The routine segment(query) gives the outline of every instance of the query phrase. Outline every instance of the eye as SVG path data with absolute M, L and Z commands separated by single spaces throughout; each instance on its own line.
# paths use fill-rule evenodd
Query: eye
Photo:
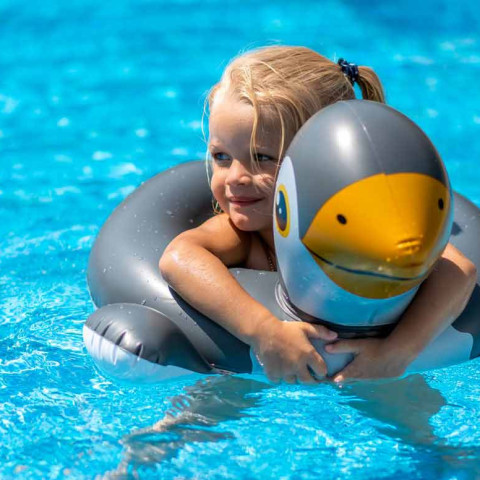
M 287 237 L 289 233 L 290 225 L 290 217 L 289 204 L 288 197 L 286 189 L 284 185 L 279 185 L 276 193 L 275 212 L 276 226 L 278 231 L 283 237 Z
M 218 162 L 223 162 L 230 161 L 230 156 L 227 154 L 223 152 L 214 152 L 216 153 L 212 153 L 211 155 L 214 160 Z
M 442 198 L 438 199 L 438 208 L 441 210 L 445 209 L 444 208 L 444 202 Z
M 341 214 L 338 214 L 337 216 L 337 220 L 340 224 L 345 225 L 347 222 L 347 220 L 345 216 Z
M 268 155 L 260 153 L 256 153 L 254 156 L 254 159 L 260 163 L 269 161 L 276 162 L 276 159 Z

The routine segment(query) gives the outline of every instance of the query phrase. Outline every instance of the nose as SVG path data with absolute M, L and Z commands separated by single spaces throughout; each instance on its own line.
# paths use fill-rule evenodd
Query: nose
M 241 161 L 234 159 L 231 163 L 227 174 L 226 183 L 230 185 L 243 185 L 247 184 L 251 182 L 251 173 Z

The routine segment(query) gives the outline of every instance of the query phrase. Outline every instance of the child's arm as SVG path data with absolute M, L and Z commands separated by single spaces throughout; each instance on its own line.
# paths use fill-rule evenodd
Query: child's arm
M 250 296 L 231 275 L 227 267 L 240 264 L 245 261 L 249 249 L 250 235 L 235 228 L 226 215 L 217 215 L 199 227 L 182 233 L 170 243 L 160 260 L 160 269 L 166 281 L 189 303 L 205 315 L 215 321 L 241 340 L 253 347 L 263 365 L 267 376 L 274 381 L 314 383 L 314 379 L 309 371 L 310 368 L 316 376 L 323 377 L 326 372 L 325 363 L 308 339 L 312 338 L 335 339 L 337 335 L 322 326 L 298 322 L 282 322 L 272 315 L 270 311 Z
M 339 353 L 352 352 L 355 356 L 353 361 L 334 377 L 335 383 L 350 378 L 380 378 L 401 376 L 407 367 L 429 343 L 455 320 L 464 309 L 475 287 L 477 274 L 475 265 L 449 243 L 430 275 L 423 283 L 414 299 L 405 312 L 397 326 L 388 337 L 381 339 L 342 340 L 325 347 L 329 353 Z

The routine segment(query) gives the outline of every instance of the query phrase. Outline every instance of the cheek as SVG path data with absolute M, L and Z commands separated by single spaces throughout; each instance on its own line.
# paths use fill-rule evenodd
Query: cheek
M 269 175 L 265 175 L 261 177 L 257 183 L 258 187 L 267 195 L 273 197 L 274 192 L 275 182 L 274 176 Z
M 216 200 L 220 202 L 223 199 L 224 195 L 224 181 L 221 175 L 218 173 L 214 171 L 214 172 L 211 179 L 211 189 L 212 193 Z

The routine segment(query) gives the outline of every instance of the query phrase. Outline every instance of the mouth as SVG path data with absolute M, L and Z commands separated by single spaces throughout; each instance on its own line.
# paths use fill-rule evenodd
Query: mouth
M 232 197 L 227 200 L 233 205 L 240 206 L 249 206 L 257 203 L 264 199 L 262 198 L 242 197 Z
M 409 276 L 401 276 L 385 274 L 379 272 L 362 270 L 350 268 L 336 264 L 317 254 L 307 247 L 308 250 L 317 262 L 317 263 L 322 262 L 336 269 L 352 274 L 378 278 L 391 281 L 408 282 L 419 280 L 423 278 L 425 274 L 423 273 L 419 275 Z M 416 265 L 410 265 L 413 266 L 421 266 L 421 264 Z

